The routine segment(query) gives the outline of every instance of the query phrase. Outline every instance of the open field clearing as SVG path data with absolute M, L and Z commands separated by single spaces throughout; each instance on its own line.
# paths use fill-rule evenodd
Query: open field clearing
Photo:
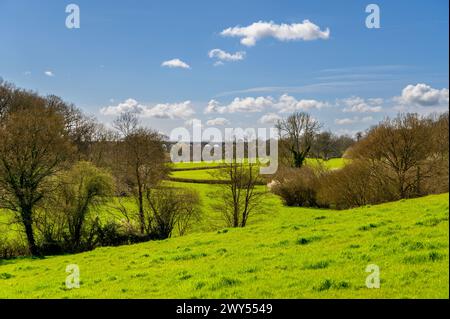
M 171 178 L 193 180 L 201 180 L 205 181 L 218 179 L 217 175 L 217 171 L 223 164 L 220 162 L 215 163 L 209 162 L 194 162 L 190 163 L 175 163 L 170 165 L 173 169 L 170 175 Z M 319 159 L 309 158 L 306 160 L 306 164 L 312 167 L 322 167 L 326 169 L 337 169 L 341 168 L 345 165 L 348 160 L 341 158 L 334 158 L 326 161 Z
M 244 229 L 227 229 L 128 246 L 100 248 L 93 251 L 79 254 L 45 258 L 41 260 L 28 258 L 3 261 L 0 267 L 0 298 L 229 298 L 449 298 L 449 250 L 448 225 L 449 203 L 448 194 L 443 194 L 344 211 L 338 211 L 283 207 L 273 199 L 274 208 Z M 81 288 L 67 291 L 64 281 L 66 277 L 65 268 L 68 264 L 76 264 L 80 266 Z M 370 263 L 380 267 L 381 289 L 368 289 L 365 285 L 367 274 L 365 270 Z M 199 189 L 204 195 L 208 191 Z
M 191 179 L 208 180 L 215 179 L 219 178 L 214 174 L 218 174 L 217 169 L 203 169 L 201 170 L 191 170 L 173 171 L 170 175 L 170 177 L 178 178 Z
M 189 162 L 171 163 L 170 166 L 175 170 L 192 170 L 214 168 L 218 168 L 223 165 L 223 161 L 210 162 L 204 161 L 202 162 Z M 347 161 L 346 159 L 342 158 L 333 158 L 325 161 L 325 160 L 313 158 L 306 158 L 306 164 L 310 165 L 314 165 L 323 164 L 327 169 L 339 168 L 343 167 Z

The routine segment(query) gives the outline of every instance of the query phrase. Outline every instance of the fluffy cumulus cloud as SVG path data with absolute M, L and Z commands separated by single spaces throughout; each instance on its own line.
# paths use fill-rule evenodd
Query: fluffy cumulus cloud
M 281 120 L 281 116 L 275 113 L 267 113 L 260 118 L 258 122 L 262 124 L 273 124 L 277 123 L 278 120 Z
M 227 119 L 220 117 L 219 118 L 211 119 L 207 121 L 207 125 L 210 126 L 220 126 L 229 125 L 230 123 Z
M 210 51 L 209 50 L 208 56 L 213 59 L 217 60 L 215 64 L 215 65 L 219 65 L 223 64 L 223 61 L 229 62 L 233 62 L 243 60 L 245 57 L 246 53 L 243 51 L 241 51 L 233 53 L 229 53 L 220 49 L 214 49 Z
M 273 103 L 272 97 L 247 97 L 245 98 L 236 98 L 226 107 L 230 113 L 241 112 L 258 112 L 263 111 L 266 107 L 270 107 Z
M 135 99 L 130 98 L 119 104 L 118 105 L 105 107 L 100 110 L 100 113 L 104 115 L 112 115 L 114 116 L 119 115 L 123 113 L 130 112 L 135 112 L 139 113 L 139 111 L 143 106 L 138 103 Z
M 214 100 L 209 101 L 208 105 L 205 109 L 205 114 L 216 113 L 222 114 L 227 113 L 245 112 L 243 113 L 252 112 L 260 112 L 267 107 L 271 107 L 274 103 L 273 99 L 270 97 L 247 97 L 245 98 L 235 98 L 230 104 L 226 105 L 221 105 L 218 101 Z
M 319 109 L 330 106 L 330 103 L 314 100 L 303 99 L 298 100 L 294 97 L 284 94 L 277 99 L 275 99 L 269 96 L 265 97 L 254 97 L 236 98 L 230 103 L 224 105 L 215 100 L 210 100 L 204 112 L 206 114 L 216 113 L 220 114 L 231 113 L 241 113 L 260 112 L 270 108 L 276 109 L 280 113 L 288 113 L 298 111 L 309 111 L 313 109 Z
M 349 125 L 363 123 L 368 123 L 372 121 L 373 121 L 373 117 L 369 116 L 365 117 L 361 117 L 363 118 L 358 117 L 348 118 L 339 119 L 335 119 L 335 124 L 340 125 Z
M 185 119 L 191 117 L 195 112 L 192 106 L 191 101 L 186 101 L 178 103 L 162 103 L 151 106 L 138 103 L 135 99 L 130 98 L 123 102 L 118 104 L 119 105 L 105 107 L 100 110 L 100 113 L 104 115 L 111 115 L 116 116 L 122 113 L 127 112 L 134 112 L 140 116 L 146 118 L 178 119 Z
M 192 107 L 191 101 L 186 101 L 179 103 L 168 103 L 158 104 L 152 107 L 145 107 L 141 113 L 142 117 L 149 117 L 167 119 L 185 119 L 191 116 L 195 113 Z
M 53 72 L 49 70 L 48 70 L 44 72 L 45 75 L 49 77 L 54 77 L 55 76 Z
M 382 110 L 383 99 L 379 98 L 373 98 L 365 99 L 357 96 L 353 96 L 345 99 L 338 100 L 338 105 L 344 105 L 343 112 L 356 112 L 360 113 L 377 112 L 381 112 Z
M 289 113 L 297 111 L 308 111 L 314 109 L 321 109 L 330 106 L 327 102 L 318 101 L 313 99 L 304 99 L 298 100 L 295 98 L 284 93 L 274 105 L 274 107 L 278 109 L 280 113 Z
M 302 23 L 284 24 L 277 24 L 272 21 L 268 22 L 260 21 L 245 27 L 238 26 L 227 28 L 221 32 L 221 36 L 236 37 L 241 38 L 241 43 L 246 46 L 254 46 L 258 40 L 263 38 L 272 37 L 278 40 L 283 41 L 303 40 L 306 41 L 320 39 L 328 39 L 330 35 L 330 29 L 321 30 L 320 27 L 308 20 L 304 20 Z
M 205 114 L 219 113 L 220 114 L 226 113 L 227 109 L 226 106 L 222 106 L 219 102 L 213 99 L 209 101 L 204 111 Z
M 177 58 L 174 59 L 162 62 L 161 66 L 164 67 L 175 68 L 190 69 L 190 65 Z
M 432 88 L 431 86 L 422 83 L 418 83 L 420 84 L 406 86 L 402 91 L 402 95 L 393 99 L 402 105 L 419 106 L 425 107 L 430 106 L 444 106 L 449 104 L 449 91 L 447 88 L 439 89 Z

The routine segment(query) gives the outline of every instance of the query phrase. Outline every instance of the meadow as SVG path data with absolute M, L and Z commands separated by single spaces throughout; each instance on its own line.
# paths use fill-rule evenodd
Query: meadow
M 258 212 L 249 219 L 249 225 L 242 229 L 224 228 L 221 216 L 210 207 L 219 188 L 215 185 L 168 182 L 173 186 L 195 188 L 200 194 L 204 207 L 203 220 L 195 225 L 186 236 L 119 247 L 105 247 L 79 254 L 48 257 L 42 259 L 22 258 L 0 261 L 0 298 L 449 298 L 449 200 L 448 193 L 342 211 L 285 207 L 277 196 L 267 193 Z M 65 287 L 66 269 L 67 264 L 76 264 L 80 267 L 81 288 L 69 290 Z M 366 266 L 374 264 L 380 268 L 381 286 L 378 290 L 366 288 Z M 207 172 L 201 170 L 173 172 L 188 172 L 189 179 L 198 174 L 203 178 Z M 101 214 L 105 214 L 108 209 L 103 206 Z M 204 168 L 211 169 L 210 163 Z
M 179 163 L 171 164 L 173 170 L 170 174 L 170 177 L 175 178 L 178 180 L 182 179 L 201 180 L 207 180 L 214 179 L 218 178 L 214 176 L 217 170 L 224 164 L 221 160 L 217 162 L 183 162 Z M 326 169 L 338 169 L 344 166 L 348 160 L 341 158 L 333 158 L 325 161 L 325 160 L 313 158 L 309 158 L 305 160 L 307 165 L 314 167 L 322 167 Z
M 345 211 L 326 211 L 311 209 L 277 207 L 260 219 L 244 229 L 223 229 L 213 232 L 191 234 L 187 236 L 129 246 L 99 248 L 94 251 L 73 255 L 50 257 L 41 260 L 28 258 L 4 261 L 0 268 L 0 298 L 449 298 L 448 281 L 448 194 L 444 194 Z M 65 287 L 65 267 L 69 264 L 77 264 L 80 268 L 81 288 L 69 290 Z M 378 290 L 365 288 L 366 268 L 370 263 L 380 266 L 381 286 Z

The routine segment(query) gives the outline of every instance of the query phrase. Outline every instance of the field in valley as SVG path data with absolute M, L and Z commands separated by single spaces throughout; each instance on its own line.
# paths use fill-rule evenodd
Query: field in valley
M 448 193 L 342 211 L 284 207 L 278 197 L 267 193 L 259 211 L 250 218 L 248 227 L 241 229 L 224 228 L 221 216 L 210 207 L 214 201 L 218 186 L 205 184 L 168 182 L 175 186 L 195 188 L 199 191 L 204 205 L 203 221 L 195 225 L 187 236 L 127 246 L 99 248 L 91 252 L 38 259 L 24 258 L 0 261 L 0 298 L 449 298 L 449 202 Z M 80 267 L 81 288 L 68 290 L 65 285 L 67 264 L 76 264 Z M 370 263 L 380 267 L 381 288 L 367 289 L 365 282 L 369 273 L 365 271 Z M 194 170 L 172 172 L 185 174 L 190 178 L 208 179 L 209 171 Z M 101 214 L 106 214 L 108 208 L 103 206 Z M 189 169 L 193 165 L 179 164 Z M 204 168 L 212 169 L 211 163 Z

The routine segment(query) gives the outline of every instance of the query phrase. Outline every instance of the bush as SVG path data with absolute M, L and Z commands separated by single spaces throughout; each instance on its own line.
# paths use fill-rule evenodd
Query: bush
M 388 180 L 395 188 L 391 193 L 396 198 L 409 198 L 426 195 L 430 193 L 448 189 L 448 181 L 439 177 L 448 175 L 448 138 L 448 113 L 441 115 L 438 119 L 434 116 L 426 117 L 408 113 L 409 114 L 400 114 L 395 118 L 391 119 L 387 118 L 378 125 L 370 129 L 365 137 L 353 146 L 349 153 L 352 158 L 362 160 L 372 164 L 373 175 L 382 176 L 383 180 Z
M 126 230 L 128 229 L 123 229 L 122 225 L 118 224 L 114 222 L 110 221 L 103 225 L 99 225 L 96 231 L 97 237 L 97 241 L 99 246 L 117 246 L 126 244 L 130 244 L 142 242 L 150 240 L 150 236 L 141 234 L 137 232 L 130 232 Z
M 443 158 L 437 156 L 428 159 L 419 169 L 416 169 L 416 185 L 417 196 L 421 196 L 429 194 L 436 194 L 449 192 L 449 165 L 448 156 Z
M 95 233 L 98 223 L 98 221 L 95 216 L 91 216 L 92 211 L 97 207 L 109 199 L 113 191 L 113 179 L 110 173 L 104 169 L 98 168 L 88 162 L 79 162 L 69 170 L 58 176 L 58 183 L 59 187 L 55 197 L 55 202 L 56 206 L 63 214 L 65 225 L 65 233 L 72 250 L 79 251 L 89 249 L 95 245 Z
M 153 239 L 165 239 L 171 237 L 173 230 L 177 228 L 180 235 L 184 235 L 192 223 L 199 220 L 201 212 L 200 208 L 201 204 L 199 195 L 196 191 L 183 189 L 164 187 L 148 190 L 146 194 L 146 199 L 149 209 L 146 215 L 147 234 Z
M 373 204 L 380 203 L 397 199 L 395 195 L 396 193 L 394 186 L 391 181 L 386 175 L 381 173 L 383 170 L 382 166 L 374 167 L 375 164 L 371 164 L 367 162 L 355 160 L 343 168 L 338 170 L 332 170 L 323 175 L 318 190 L 317 198 L 320 204 L 332 207 L 338 209 L 343 209 L 361 206 L 369 204 Z
M 274 180 L 269 185 L 270 190 L 275 194 L 279 195 L 287 206 L 314 207 L 320 206 L 317 200 L 317 193 L 320 183 L 320 176 L 322 175 L 321 171 L 305 166 L 299 169 L 291 168 L 280 168 Z
M 27 246 L 24 242 L 17 240 L 5 239 L 1 239 L 0 237 L 0 260 L 3 259 L 8 259 L 13 258 L 18 256 L 22 256 L 29 255 L 29 250 Z

